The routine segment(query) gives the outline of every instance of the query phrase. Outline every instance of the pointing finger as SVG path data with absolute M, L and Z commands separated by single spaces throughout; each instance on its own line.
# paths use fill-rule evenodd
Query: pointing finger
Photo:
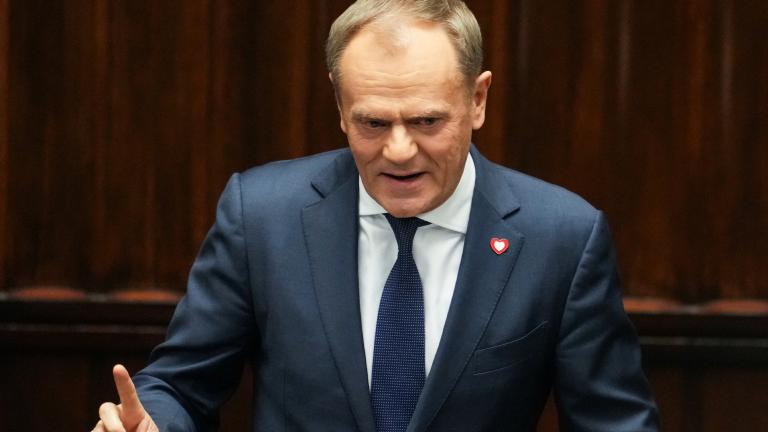
M 124 366 L 117 364 L 113 369 L 113 376 L 122 406 L 121 405 L 122 416 L 124 420 L 140 417 L 144 416 L 144 409 L 139 399 L 134 385 L 127 370 Z

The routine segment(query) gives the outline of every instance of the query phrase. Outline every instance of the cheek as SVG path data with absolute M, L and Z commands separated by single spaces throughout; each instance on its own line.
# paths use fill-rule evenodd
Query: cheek
M 441 133 L 424 141 L 422 147 L 436 165 L 444 172 L 452 172 L 461 162 L 468 149 L 470 136 L 462 132 L 463 129 L 456 127 L 446 127 Z
M 373 169 L 372 166 L 379 157 L 380 153 L 380 148 L 374 141 L 359 138 L 353 134 L 349 134 L 348 139 L 349 145 L 359 172 L 364 177 L 366 177 L 367 171 Z
M 372 140 L 368 137 L 360 133 L 357 129 L 352 127 L 347 135 L 349 146 L 355 156 L 367 159 L 377 151 L 377 146 L 374 140 Z

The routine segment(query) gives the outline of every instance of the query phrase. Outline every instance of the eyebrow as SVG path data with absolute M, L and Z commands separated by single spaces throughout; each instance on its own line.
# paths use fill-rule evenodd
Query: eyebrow
M 353 112 L 352 115 L 353 120 L 359 122 L 363 121 L 378 120 L 382 120 L 382 118 L 375 116 L 365 112 Z
M 449 112 L 445 110 L 435 109 L 423 111 L 417 114 L 406 117 L 406 121 L 411 120 L 421 119 L 428 118 L 444 118 L 449 116 Z M 351 116 L 353 120 L 358 121 L 368 121 L 372 120 L 389 121 L 384 118 L 386 117 L 381 117 L 365 112 L 359 111 L 361 112 L 353 112 Z
M 435 118 L 444 118 L 449 116 L 448 111 L 441 110 L 437 109 L 430 110 L 424 111 L 418 114 L 413 116 L 409 116 L 408 119 L 414 119 Z

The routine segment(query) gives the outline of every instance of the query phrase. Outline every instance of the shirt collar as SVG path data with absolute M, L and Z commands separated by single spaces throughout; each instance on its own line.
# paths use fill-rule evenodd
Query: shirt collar
M 471 154 L 468 154 L 460 181 L 451 196 L 442 204 L 433 210 L 417 215 L 421 219 L 444 228 L 461 233 L 466 234 L 469 218 L 476 177 L 475 167 Z M 385 209 L 369 195 L 365 188 L 359 176 L 359 216 L 369 216 L 387 213 Z

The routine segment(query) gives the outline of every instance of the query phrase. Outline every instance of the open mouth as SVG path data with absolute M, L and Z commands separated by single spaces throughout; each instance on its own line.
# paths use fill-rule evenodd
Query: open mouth
M 422 175 L 424 173 L 418 172 L 420 173 L 416 173 L 407 175 L 397 175 L 385 173 L 383 173 L 385 176 L 395 180 L 402 181 L 407 181 L 415 179 Z

